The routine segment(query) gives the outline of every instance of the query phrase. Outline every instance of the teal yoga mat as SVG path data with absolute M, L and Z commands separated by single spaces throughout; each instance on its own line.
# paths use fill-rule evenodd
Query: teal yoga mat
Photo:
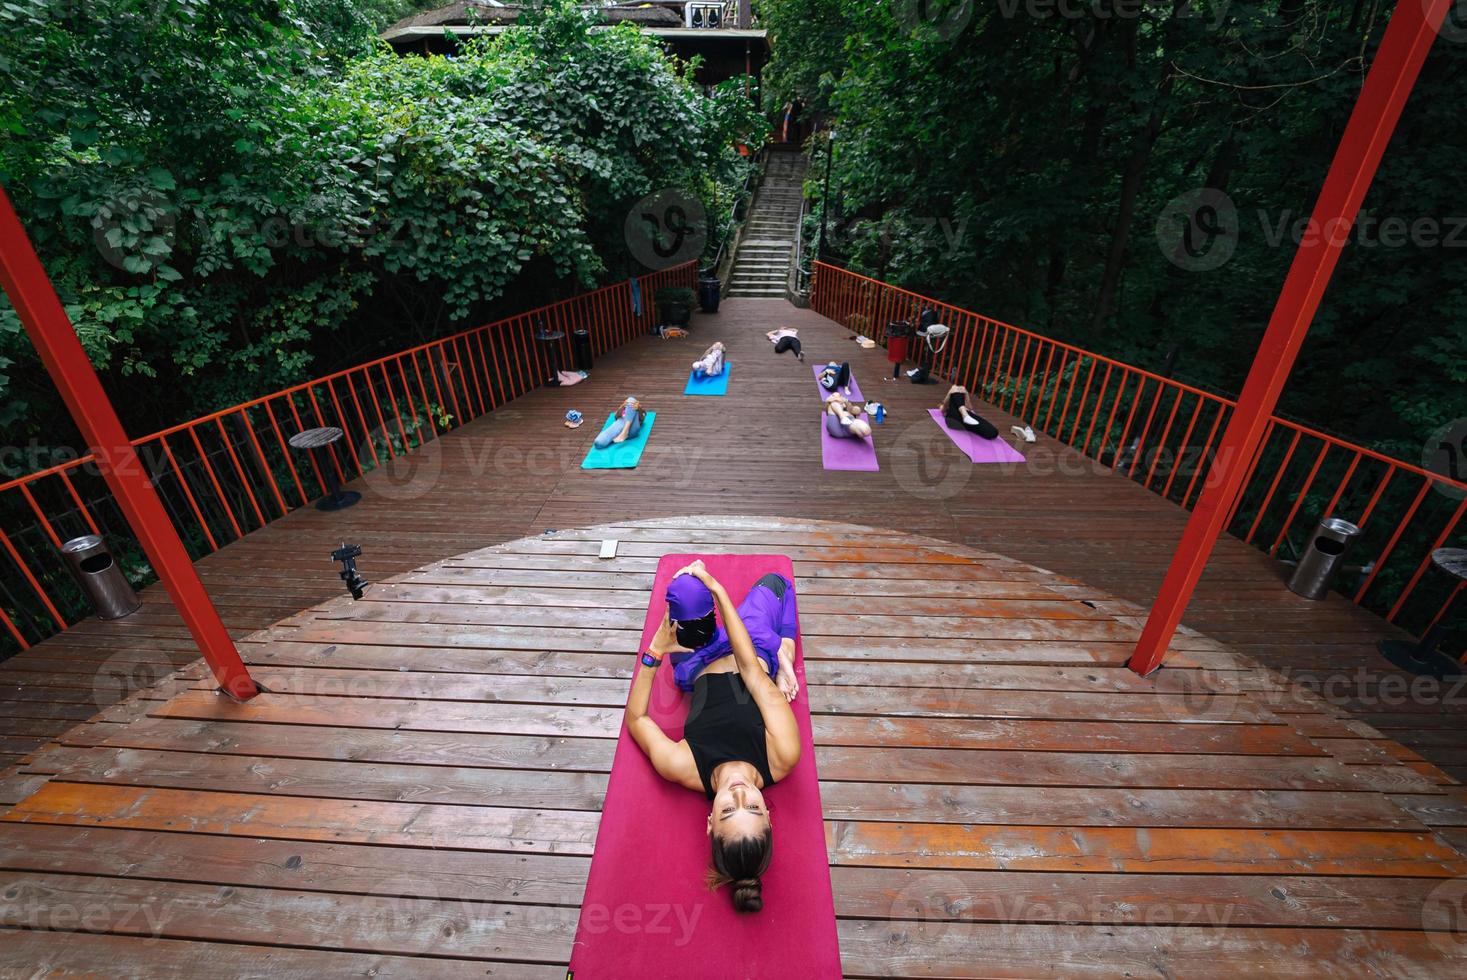
M 633 468 L 637 466 L 650 434 L 656 416 L 656 412 L 648 411 L 636 436 L 618 444 L 614 444 L 604 449 L 590 448 L 582 464 L 582 469 L 600 469 Z M 597 430 L 598 434 L 611 424 L 615 417 L 615 412 L 609 414 L 602 427 Z
M 727 394 L 731 363 L 726 361 L 723 372 L 716 377 L 699 379 L 691 371 L 683 395 L 706 396 L 722 396 Z

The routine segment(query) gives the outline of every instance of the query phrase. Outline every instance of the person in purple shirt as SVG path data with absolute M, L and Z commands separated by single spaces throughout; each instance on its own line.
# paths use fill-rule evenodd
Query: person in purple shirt
M 793 667 L 794 646 L 798 623 L 794 584 L 781 575 L 770 573 L 758 580 L 737 608 L 738 615 L 747 629 L 756 653 L 767 667 L 769 675 L 788 702 L 798 695 L 798 686 Z M 667 586 L 668 617 L 676 629 L 677 643 L 686 650 L 669 654 L 677 686 L 684 691 L 693 692 L 695 679 L 709 664 L 732 653 L 727 630 L 716 622 L 714 598 L 706 585 L 693 575 L 679 575 Z

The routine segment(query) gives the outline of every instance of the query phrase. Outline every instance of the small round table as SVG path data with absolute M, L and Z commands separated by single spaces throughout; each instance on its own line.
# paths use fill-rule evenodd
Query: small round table
M 1417 643 L 1393 640 L 1381 640 L 1377 647 L 1384 657 L 1394 665 L 1419 676 L 1451 678 L 1462 672 L 1464 666 L 1447 653 L 1438 649 L 1443 640 L 1453 632 L 1452 620 L 1459 602 L 1455 601 L 1462 582 L 1467 581 L 1467 548 L 1439 548 L 1431 554 L 1432 565 L 1453 579 L 1453 591 L 1447 607 L 1438 620 Z
M 337 475 L 335 454 L 332 446 L 343 438 L 345 432 L 341 428 L 328 426 L 305 430 L 290 437 L 288 441 L 290 446 L 310 454 L 325 483 L 327 493 L 314 504 L 320 511 L 336 511 L 352 506 L 362 498 L 358 491 L 343 490 Z
M 563 331 L 549 331 L 541 322 L 535 334 L 535 339 L 539 343 L 547 358 L 549 375 L 546 385 L 554 387 L 561 384 L 559 377 L 560 367 L 560 343 L 565 335 Z

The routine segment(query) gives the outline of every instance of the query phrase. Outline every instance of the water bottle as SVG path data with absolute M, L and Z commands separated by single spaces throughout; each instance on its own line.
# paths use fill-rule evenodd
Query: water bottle
M 884 420 L 885 412 L 884 404 L 878 403 L 875 408 L 874 420 L 876 424 L 882 424 Z

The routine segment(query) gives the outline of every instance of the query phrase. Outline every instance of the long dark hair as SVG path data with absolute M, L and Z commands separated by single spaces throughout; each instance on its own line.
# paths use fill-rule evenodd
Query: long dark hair
M 763 907 L 761 876 L 767 870 L 772 854 L 772 832 L 767 826 L 762 834 L 721 841 L 716 835 L 712 839 L 712 866 L 708 873 L 708 885 L 712 890 L 726 883 L 733 883 L 732 900 L 737 911 L 750 913 L 759 911 Z

